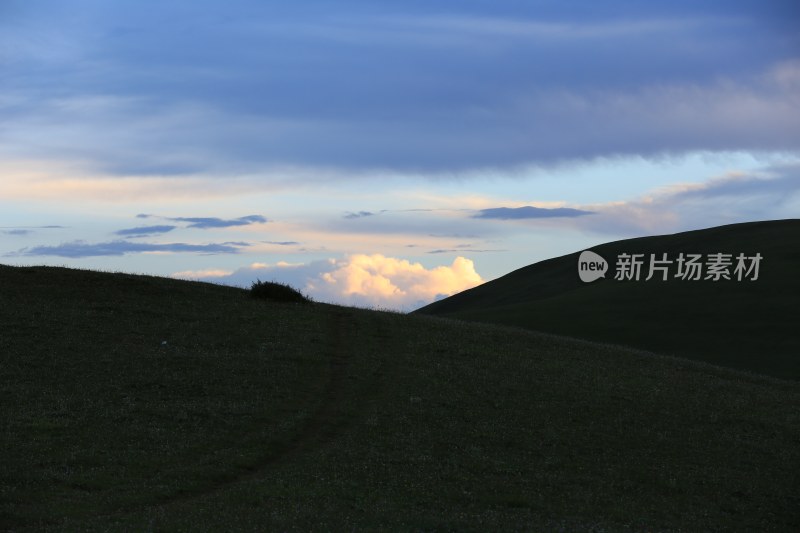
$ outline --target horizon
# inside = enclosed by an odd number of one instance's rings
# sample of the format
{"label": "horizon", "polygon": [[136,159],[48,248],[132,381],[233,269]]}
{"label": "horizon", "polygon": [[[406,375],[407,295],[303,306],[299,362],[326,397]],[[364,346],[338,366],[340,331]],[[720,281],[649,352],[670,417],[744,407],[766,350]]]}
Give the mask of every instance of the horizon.
{"label": "horizon", "polygon": [[51,265],[169,276],[245,286],[258,279],[288,283],[322,302],[410,310],[539,261],[622,239],[761,220],[796,218],[800,215],[800,38],[795,27],[800,9],[788,0],[653,4],[616,0],[607,4],[498,1],[371,3],[353,0],[335,4],[235,1],[220,5],[203,2],[119,2],[112,6],[93,0],[30,3],[12,0],[0,6],[0,53],[5,81],[0,90],[0,264]]}

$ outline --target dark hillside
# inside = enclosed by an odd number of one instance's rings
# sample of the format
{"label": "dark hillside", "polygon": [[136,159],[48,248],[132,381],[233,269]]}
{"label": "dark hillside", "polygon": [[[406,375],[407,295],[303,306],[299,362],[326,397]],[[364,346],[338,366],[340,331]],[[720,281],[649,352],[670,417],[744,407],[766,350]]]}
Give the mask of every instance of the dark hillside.
{"label": "dark hillside", "polygon": [[[800,219],[737,224],[675,234],[618,241],[590,248],[610,262],[607,278],[584,284],[578,277],[578,252],[527,266],[495,280],[419,309],[418,313],[505,324],[599,341],[621,344],[790,379],[800,379],[800,336],[797,325],[800,320]],[[671,276],[667,282],[657,278],[645,281],[650,253],[660,259],[665,252],[674,261],[680,253],[730,253],[734,258],[741,253],[748,257],[760,253],[762,258],[758,280],[682,280]],[[644,254],[645,260],[640,281],[613,279],[616,259],[621,253]],[[673,263],[671,273],[678,267]]]}
{"label": "dark hillside", "polygon": [[699,363],[501,326],[251,297],[245,290],[161,278],[49,268],[0,268],[0,531],[799,531],[800,384]]}

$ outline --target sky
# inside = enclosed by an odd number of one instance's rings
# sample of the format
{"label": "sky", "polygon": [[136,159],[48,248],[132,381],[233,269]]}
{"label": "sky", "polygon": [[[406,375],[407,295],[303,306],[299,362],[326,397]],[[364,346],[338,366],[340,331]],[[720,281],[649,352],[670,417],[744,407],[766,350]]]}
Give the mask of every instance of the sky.
{"label": "sky", "polygon": [[642,1],[435,0],[371,1],[169,0],[0,0],[0,264],[54,265],[195,279],[248,287],[256,279],[289,283],[319,301],[407,311],[533,263],[610,241],[749,221],[800,217],[800,6],[795,0]]}

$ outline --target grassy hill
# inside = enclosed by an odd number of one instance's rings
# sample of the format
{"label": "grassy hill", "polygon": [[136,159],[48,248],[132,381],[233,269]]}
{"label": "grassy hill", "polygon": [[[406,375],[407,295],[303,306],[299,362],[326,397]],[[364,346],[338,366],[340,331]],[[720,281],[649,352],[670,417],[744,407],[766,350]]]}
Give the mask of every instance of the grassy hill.
{"label": "grassy hill", "polygon": [[315,304],[278,303],[253,299],[240,289],[159,278],[40,267],[0,267],[0,531],[420,530],[639,531],[797,531],[800,526],[800,384],[647,353],[505,327]]}
{"label": "grassy hill", "polygon": [[[800,219],[737,224],[675,234],[626,240],[603,244],[590,248],[609,262],[607,278],[584,284],[578,277],[578,252],[527,266],[495,280],[420,309],[417,313],[512,325],[603,342],[610,342],[790,379],[800,379]],[[740,253],[750,256],[762,254],[758,280],[684,280],[675,278],[677,264],[671,265],[669,281],[661,281],[658,271],[652,280],[647,281],[650,253],[661,259],[666,252],[668,259],[676,260],[680,253],[731,253],[734,259]],[[614,279],[615,262],[620,253],[643,253],[645,262],[640,281]]]}

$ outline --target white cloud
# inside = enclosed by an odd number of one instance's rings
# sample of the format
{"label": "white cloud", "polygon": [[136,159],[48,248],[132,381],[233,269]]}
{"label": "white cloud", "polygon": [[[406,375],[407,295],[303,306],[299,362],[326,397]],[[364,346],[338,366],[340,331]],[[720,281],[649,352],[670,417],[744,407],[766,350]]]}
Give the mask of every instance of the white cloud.
{"label": "white cloud", "polygon": [[174,277],[199,279],[241,286],[247,286],[257,279],[287,283],[299,289],[319,301],[350,305],[395,309],[407,311],[441,298],[474,287],[484,281],[476,271],[472,260],[462,257],[455,258],[451,264],[427,268],[420,263],[378,254],[354,254],[342,259],[331,259],[303,264],[280,263],[273,265],[255,263],[232,272],[218,270],[175,273]]}
{"label": "white cloud", "polygon": [[448,296],[479,284],[483,281],[475,269],[472,261],[463,257],[456,257],[451,265],[426,269],[422,264],[376,254],[371,255],[358,254],[348,257],[346,261],[337,263],[334,270],[325,273],[310,287],[316,292],[338,298],[343,297],[352,304],[392,307],[411,308],[432,301],[442,295]]}

